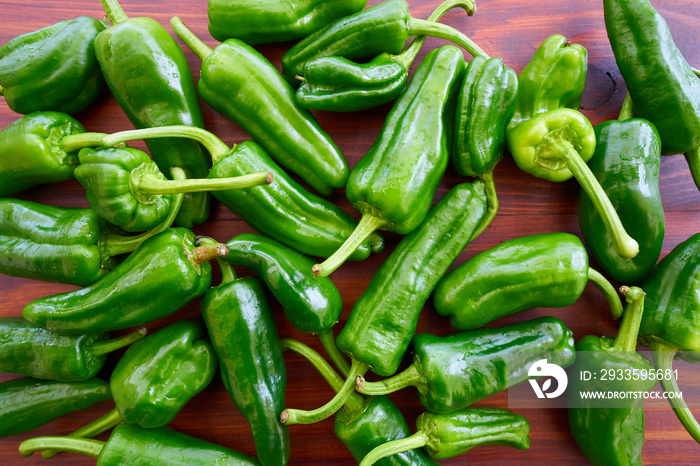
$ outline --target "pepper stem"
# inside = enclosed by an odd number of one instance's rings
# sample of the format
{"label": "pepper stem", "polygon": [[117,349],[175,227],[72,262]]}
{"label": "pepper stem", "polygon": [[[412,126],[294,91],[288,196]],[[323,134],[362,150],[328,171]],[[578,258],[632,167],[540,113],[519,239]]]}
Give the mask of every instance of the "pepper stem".
{"label": "pepper stem", "polygon": [[[77,430],[69,435],[70,437],[89,438],[96,436],[110,429],[123,422],[119,411],[115,408],[103,416],[87,425]],[[41,454],[42,458],[46,459],[50,459],[60,452],[60,450],[43,450]]]}
{"label": "pepper stem", "polygon": [[633,114],[634,108],[633,102],[629,93],[627,93],[625,97],[618,117],[618,121],[623,121],[628,119],[633,118],[634,112]]}
{"label": "pepper stem", "polygon": [[332,328],[331,328],[317,334],[323,346],[335,365],[340,371],[345,378],[349,375],[350,367],[345,358],[338,348],[334,337]]}
{"label": "pepper stem", "polygon": [[[145,232],[135,236],[123,236],[115,234],[108,234],[103,237],[102,242],[102,247],[108,257],[110,257],[131,252],[135,250],[144,242],[148,239],[170,228],[178,213],[183,201],[184,193],[174,194],[171,204],[169,213],[165,220],[160,224]],[[175,180],[183,180],[186,178],[184,170],[178,167],[171,168],[171,177]]]}
{"label": "pepper stem", "polygon": [[408,35],[413,36],[423,35],[435,37],[447,40],[464,48],[467,52],[473,56],[482,56],[488,59],[491,57],[485,52],[471,39],[457,30],[449,26],[442,24],[420,19],[411,18],[409,22]]}
{"label": "pepper stem", "polygon": [[366,364],[354,359],[353,359],[349,374],[343,385],[334,398],[323,406],[314,410],[308,411],[293,409],[286,409],[281,413],[280,418],[281,422],[286,425],[301,424],[312,424],[323,420],[329,417],[343,407],[353,392],[355,377],[364,375],[369,368]]}
{"label": "pepper stem", "polygon": [[693,179],[699,190],[700,188],[700,147],[694,149],[689,151],[684,154],[690,170]]}
{"label": "pepper stem", "polygon": [[94,342],[90,347],[92,355],[96,357],[118,350],[135,342],[147,335],[147,328],[142,326],[135,331],[120,337],[105,341]]}
{"label": "pepper stem", "polygon": [[421,373],[419,364],[417,361],[412,364],[404,371],[391,377],[375,382],[368,382],[361,376],[356,378],[355,383],[355,389],[360,393],[373,396],[389,394],[410,386],[415,386],[422,393],[427,392],[427,386]]}
{"label": "pepper stem", "polygon": [[[700,426],[692,414],[685,401],[681,396],[682,395],[676,381],[675,377],[672,376],[668,378],[664,377],[660,378],[660,382],[663,389],[666,393],[673,393],[675,396],[667,398],[668,401],[681,423],[695,441],[700,443]],[[655,339],[650,345],[655,368],[664,372],[672,370],[673,359],[678,350],[678,348]]]}
{"label": "pepper stem", "polygon": [[593,204],[600,215],[606,229],[612,240],[615,251],[624,259],[629,259],[636,256],[639,251],[639,245],[625,230],[618,215],[604,191],[588,166],[583,160],[570,142],[565,140],[551,140],[552,148],[559,149],[560,154],[564,156],[568,168],[572,173]]}
{"label": "pepper stem", "polygon": [[94,457],[98,457],[105,443],[97,440],[68,437],[52,436],[32,438],[22,442],[19,446],[19,452],[24,456],[31,456],[35,451],[49,449],[63,451],[67,451],[84,454]]}
{"label": "pepper stem", "polygon": [[110,136],[106,133],[85,132],[77,134],[64,136],[61,140],[61,147],[66,153],[71,153],[87,147],[94,147],[101,146],[105,137]]}
{"label": "pepper stem", "polygon": [[480,179],[484,182],[487,199],[487,211],[485,216],[470,239],[472,241],[482,234],[490,224],[493,219],[496,215],[498,210],[499,204],[492,171],[491,171],[481,176]]}
{"label": "pepper stem", "polygon": [[627,305],[624,312],[620,328],[612,346],[612,351],[634,352],[636,349],[639,330],[644,309],[644,298],[646,294],[641,288],[622,286],[619,291],[624,295]]}
{"label": "pepper stem", "polygon": [[408,437],[403,438],[390,441],[376,447],[365,456],[359,464],[359,466],[371,466],[381,459],[400,453],[422,447],[428,444],[429,439],[428,435],[423,431],[419,431]]}
{"label": "pepper stem", "polygon": [[312,274],[316,277],[326,277],[343,264],[348,258],[360,245],[364,241],[375,231],[390,224],[381,214],[365,213],[361,218],[357,226],[353,232],[337,250],[321,264],[315,264],[312,268]]}
{"label": "pepper stem", "polygon": [[615,319],[619,319],[623,314],[623,308],[622,303],[617,292],[610,282],[601,274],[597,271],[589,267],[588,272],[588,279],[601,291],[609,305],[612,315]]}
{"label": "pepper stem", "polygon": [[214,259],[227,256],[229,252],[229,249],[227,245],[222,243],[218,243],[214,244],[203,244],[192,249],[192,252],[194,260],[197,264],[202,265]]}
{"label": "pepper stem", "polygon": [[124,21],[128,20],[129,18],[125,13],[120,5],[117,0],[99,0],[104,10],[112,25],[115,25]]}
{"label": "pepper stem", "polygon": [[[296,340],[285,338],[280,340],[283,351],[288,349],[302,356],[310,362],[336,393],[340,391],[344,385],[344,381],[320,354],[306,345]],[[364,409],[365,401],[361,396],[352,392],[345,404],[346,409],[357,414],[361,413]]]}
{"label": "pepper stem", "polygon": [[217,257],[216,260],[221,270],[222,275],[222,279],[221,283],[222,285],[230,283],[237,280],[238,278],[237,274],[233,265],[221,258]]}
{"label": "pepper stem", "polygon": [[185,25],[179,17],[176,16],[171,18],[170,23],[173,30],[188,47],[203,61],[210,55],[213,53],[212,48],[207,45],[193,33]]}
{"label": "pepper stem", "polygon": [[130,184],[133,195],[135,190],[138,194],[149,195],[154,195],[186,193],[209,191],[218,191],[248,188],[265,184],[271,184],[273,177],[272,173],[267,172],[259,172],[236,177],[209,179],[165,180],[150,174],[135,177],[131,177]]}

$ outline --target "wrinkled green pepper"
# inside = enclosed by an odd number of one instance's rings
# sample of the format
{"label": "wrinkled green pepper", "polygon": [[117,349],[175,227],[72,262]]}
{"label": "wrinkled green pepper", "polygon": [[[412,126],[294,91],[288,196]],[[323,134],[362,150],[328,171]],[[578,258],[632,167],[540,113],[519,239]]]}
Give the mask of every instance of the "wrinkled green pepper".
{"label": "wrinkled green pepper", "polygon": [[622,314],[622,305],[614,287],[599,273],[589,267],[587,253],[579,238],[569,233],[546,233],[511,239],[489,250],[483,252],[451,271],[440,280],[435,289],[433,299],[436,311],[443,316],[450,316],[452,326],[461,329],[472,329],[480,327],[499,317],[537,307],[564,307],[573,304],[582,294],[588,281],[592,281],[606,297],[614,317],[619,318]]}
{"label": "wrinkled green pepper", "polygon": [[651,273],[660,255],[665,232],[665,218],[659,190],[659,178],[661,141],[654,126],[647,120],[635,118],[622,121],[609,121],[595,127],[597,141],[596,150],[589,163],[590,168],[617,212],[624,227],[634,233],[634,238],[640,245],[640,253],[632,259],[623,259],[615,251],[610,237],[605,230],[602,220],[585,192],[580,191],[578,213],[579,223],[583,237],[592,257],[614,279],[622,283],[638,283]]}
{"label": "wrinkled green pepper", "polygon": [[[395,99],[405,88],[408,78],[408,70],[426,40],[426,36],[418,36],[405,51],[397,55],[382,52],[367,63],[356,63],[346,58],[335,56],[323,56],[304,63],[302,75],[296,77],[303,84],[296,90],[295,98],[298,105],[311,110],[342,111],[357,111],[379,106]],[[456,7],[461,7],[471,16],[476,9],[473,0],[451,0],[443,3],[431,14],[427,21],[437,21],[449,10]]]}
{"label": "wrinkled green pepper", "polygon": [[61,335],[33,325],[22,317],[0,317],[0,372],[21,374],[35,378],[69,382],[88,380],[96,376],[106,362],[107,354],[131,344],[146,335],[146,329],[143,327],[132,333],[110,340],[108,334],[76,335]]}
{"label": "wrinkled green pepper", "polygon": [[169,215],[173,194],[218,190],[239,189],[272,183],[272,174],[261,172],[233,178],[193,180],[167,180],[147,153],[134,148],[121,147],[96,150],[85,148],[79,152],[80,164],[75,170],[74,176],[85,189],[89,205],[103,218],[127,231],[144,231],[161,223]]}
{"label": "wrinkled green pepper", "polygon": [[596,142],[594,129],[586,117],[578,111],[581,101],[587,68],[587,51],[578,44],[570,45],[566,38],[560,35],[553,35],[546,39],[540,46],[530,62],[522,71],[519,80],[515,113],[506,130],[506,143],[517,165],[524,171],[534,176],[556,182],[566,181],[574,176],[592,201],[613,241],[616,252],[624,259],[632,258],[639,253],[639,245],[625,230],[615,209],[586,163],[593,155]]}
{"label": "wrinkled green pepper", "polygon": [[66,382],[39,380],[29,377],[24,377],[0,383],[0,438],[18,434],[32,430],[66,414],[87,408],[97,403],[110,399],[111,395],[108,382],[98,378],[93,378],[86,381],[72,382]]}
{"label": "wrinkled green pepper", "polygon": [[209,22],[208,28],[211,35],[220,42],[234,37],[251,45],[287,41],[305,37],[333,21],[363,9],[368,0],[342,0],[338,1],[314,0],[295,1],[269,0],[262,2],[255,0],[209,0],[207,11]]}
{"label": "wrinkled green pepper", "polygon": [[393,377],[376,382],[366,382],[362,376],[355,379],[358,392],[370,395],[388,394],[409,386],[415,386],[418,390],[421,404],[429,411],[437,413],[447,413],[464,408],[491,395],[501,392],[528,379],[528,371],[531,364],[543,358],[564,368],[574,363],[575,355],[573,334],[560,320],[553,317],[543,317],[504,327],[472,330],[442,337],[419,333],[413,340],[414,362],[409,368]]}
{"label": "wrinkled green pepper", "polygon": [[[386,0],[364,10],[337,20],[303,39],[288,50],[282,57],[282,68],[285,79],[293,86],[298,86],[299,82],[295,77],[304,73],[303,68],[306,63],[321,57],[334,56],[350,59],[358,59],[374,57],[382,53],[397,54],[403,50],[409,38],[413,36],[433,36],[448,40],[464,48],[473,56],[486,55],[473,41],[459,31],[448,26],[430,21],[412,18],[409,11],[409,6],[406,0]],[[447,0],[447,4],[452,4],[454,0]],[[468,11],[474,13],[475,7]]]}
{"label": "wrinkled green pepper", "polygon": [[350,170],[340,149],[323,130],[310,112],[297,106],[292,88],[283,80],[276,69],[264,56],[242,41],[230,38],[212,50],[197,37],[175,16],[171,21],[174,32],[203,60],[198,88],[202,99],[223,115],[238,124],[276,160],[283,166],[296,174],[322,195],[330,195],[334,190],[345,187]]}
{"label": "wrinkled green pepper", "polygon": [[[204,120],[195,84],[185,56],[178,44],[163,26],[153,19],[145,17],[128,18],[116,0],[99,0],[112,25],[98,35],[95,41],[95,52],[106,81],[114,97],[135,128],[146,128],[170,125],[188,125],[204,129]],[[181,167],[189,178],[203,178],[207,176],[209,166],[209,158],[201,146],[194,141],[170,138],[146,141],[149,151],[163,174],[168,174],[171,167]],[[176,222],[179,226],[191,228],[193,224],[201,224],[208,218],[210,199],[208,193],[190,193],[185,196],[184,203]]]}
{"label": "wrinkled green pepper", "polygon": [[367,288],[355,304],[347,323],[338,336],[337,343],[340,349],[351,357],[351,367],[343,387],[333,399],[323,407],[309,412],[287,408],[281,415],[284,423],[312,423],[328,417],[340,408],[351,391],[355,377],[363,375],[369,369],[380,375],[387,376],[395,373],[416,330],[420,312],[437,282],[467,245],[486,214],[486,201],[482,181],[456,185],[429,213],[418,228],[404,238],[375,274]]}
{"label": "wrinkled green pepper", "polygon": [[37,112],[25,116],[0,130],[0,171],[3,181],[0,187],[0,197],[12,195],[34,186],[45,183],[54,183],[73,179],[73,173],[78,163],[77,152],[69,152],[62,149],[60,143],[64,136],[82,133],[86,131],[78,121],[66,114],[57,112]]}
{"label": "wrinkled green pepper", "polygon": [[211,266],[208,261],[227,253],[226,245],[196,247],[194,233],[182,228],[172,228],[149,239],[111,272],[90,286],[74,291],[38,299],[28,304],[23,311],[23,317],[36,325],[61,333],[96,333],[126,328],[147,323],[172,314],[190,301],[204,293],[211,283]]}
{"label": "wrinkled green pepper", "polygon": [[378,229],[408,234],[420,225],[431,206],[437,186],[448,164],[455,104],[461,80],[465,67],[462,52],[455,46],[445,46],[428,53],[414,74],[408,88],[401,95],[388,115],[380,134],[370,149],[360,160],[351,173],[346,189],[347,198],[362,215],[360,222],[350,238],[330,257],[321,264],[314,265],[314,276],[327,276],[339,267],[345,260],[368,235]]}
{"label": "wrinkled green pepper", "polygon": [[[627,303],[620,329],[615,339],[590,335],[584,337],[576,343],[576,361],[571,368],[568,389],[568,413],[570,428],[577,443],[586,457],[592,464],[603,466],[626,465],[642,465],[641,453],[644,441],[644,420],[643,397],[615,401],[580,397],[581,393],[594,391],[633,392],[649,392],[656,384],[656,379],[643,376],[652,373],[653,368],[649,360],[636,350],[638,331],[644,309],[644,292],[638,287],[621,287]],[[629,379],[624,377],[602,380],[605,372],[609,373],[630,374]],[[593,380],[585,381],[578,375],[584,371],[597,375]]]}
{"label": "wrinkled green pepper", "polygon": [[213,464],[257,465],[261,463],[246,455],[176,431],[168,427],[163,427],[156,429],[146,429],[133,425],[123,424],[116,427],[106,442],[95,440],[70,437],[38,437],[23,441],[18,448],[23,456],[30,456],[37,450],[54,449],[79,453],[97,458],[96,466],[114,466],[126,464],[137,464],[143,466],[159,466],[165,464],[176,466],[209,466]]}
{"label": "wrinkled green pepper", "polygon": [[522,416],[501,408],[468,408],[459,411],[443,414],[424,412],[417,418],[417,432],[409,437],[395,440],[377,447],[367,454],[359,464],[361,466],[371,466],[381,459],[399,452],[423,447],[434,459],[448,459],[462,454],[476,447],[490,445],[502,445],[524,450],[529,448],[530,444],[529,436],[530,426],[527,420]]}
{"label": "wrinkled green pepper", "polygon": [[56,111],[74,114],[86,108],[97,96],[103,87],[104,81],[100,68],[95,56],[94,45],[95,37],[106,27],[101,21],[87,16],[81,16],[75,19],[62,21],[47,27],[15,37],[0,47],[0,95],[4,95],[8,107],[17,113],[26,114],[38,111]]}
{"label": "wrinkled green pepper", "polygon": [[203,316],[215,351],[219,359],[223,383],[234,404],[250,424],[259,460],[264,465],[285,465],[289,459],[290,449],[288,428],[279,421],[279,415],[284,408],[287,375],[277,330],[265,293],[264,286],[260,280],[254,277],[239,279],[231,265],[219,260],[222,271],[222,283],[217,287],[212,287],[203,297],[201,307]]}

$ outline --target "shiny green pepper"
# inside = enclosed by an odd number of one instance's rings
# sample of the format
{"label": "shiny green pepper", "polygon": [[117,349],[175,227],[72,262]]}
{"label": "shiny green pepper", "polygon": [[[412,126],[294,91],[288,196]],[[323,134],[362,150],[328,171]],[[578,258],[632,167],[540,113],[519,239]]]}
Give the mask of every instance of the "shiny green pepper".
{"label": "shiny green pepper", "polygon": [[97,96],[103,87],[104,81],[100,68],[95,56],[94,45],[95,37],[106,27],[101,21],[87,16],[81,16],[75,19],[62,21],[55,24],[14,38],[0,47],[0,95],[4,95],[8,107],[17,113],[26,114],[38,111],[56,111],[74,114],[88,106]]}

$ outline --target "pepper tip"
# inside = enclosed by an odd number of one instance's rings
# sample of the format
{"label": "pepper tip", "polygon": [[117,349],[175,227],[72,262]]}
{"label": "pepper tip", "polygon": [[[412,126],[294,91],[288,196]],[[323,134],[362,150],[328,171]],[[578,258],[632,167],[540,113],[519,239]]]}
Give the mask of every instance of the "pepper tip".
{"label": "pepper tip", "polygon": [[268,173],[266,179],[266,184],[268,184],[268,185],[272,183],[274,178],[272,173]]}
{"label": "pepper tip", "polygon": [[226,257],[229,253],[229,248],[226,244],[220,243],[217,246],[217,253],[219,257]]}
{"label": "pepper tip", "polygon": [[321,265],[322,264],[314,264],[312,268],[312,273],[314,277],[318,278],[321,273],[322,273],[323,269]]}
{"label": "pepper tip", "polygon": [[289,417],[290,417],[287,410],[285,409],[280,415],[280,422],[283,424],[287,424],[288,420],[289,422]]}
{"label": "pepper tip", "polygon": [[364,387],[366,382],[364,377],[361,375],[357,375],[355,378],[355,387],[357,391],[361,391]]}

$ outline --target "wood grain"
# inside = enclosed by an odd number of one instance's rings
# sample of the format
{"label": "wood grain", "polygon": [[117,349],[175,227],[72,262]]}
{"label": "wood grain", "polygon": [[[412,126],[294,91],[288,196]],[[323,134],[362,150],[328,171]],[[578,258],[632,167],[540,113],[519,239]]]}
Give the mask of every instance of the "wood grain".
{"label": "wood grain", "polygon": [[[473,18],[456,11],[445,15],[443,22],[464,31],[493,56],[500,56],[519,73],[544,38],[557,32],[586,47],[589,53],[589,75],[582,108],[594,125],[616,116],[626,91],[609,45],[603,23],[602,2],[507,0],[481,0]],[[461,254],[455,266],[507,239],[536,233],[566,231],[580,236],[576,211],[578,185],[573,181],[556,184],[535,178],[518,170],[509,157],[498,165],[495,175],[501,208],[490,228]],[[517,409],[530,421],[532,446],[527,452],[492,446],[477,449],[442,464],[498,464],[587,464],[570,434],[565,410]],[[171,424],[177,430],[251,454],[256,453],[247,423],[235,409],[217,376],[211,386],[192,400]],[[667,254],[674,246],[700,230],[700,195],[681,156],[662,159],[660,185],[666,216],[666,233],[662,254]],[[104,16],[97,0],[37,1],[0,0],[0,44],[15,36],[79,15]],[[644,462],[650,464],[695,464],[700,448],[681,427],[670,409],[648,409]],[[378,135],[389,105],[351,115],[316,112],[317,119],[341,148],[352,168]],[[491,325],[511,324],[542,315],[553,315],[562,319],[574,332],[577,339],[587,334],[615,334],[616,324],[609,315],[602,296],[590,285],[577,303],[565,309],[537,309],[498,320]],[[332,419],[312,426],[291,426],[292,451],[290,464],[353,464],[349,452],[334,436]],[[217,44],[207,32],[206,0],[123,0],[122,5],[129,16],[151,16],[169,28],[169,17],[177,15],[211,47]],[[655,0],[654,4],[665,17],[680,49],[694,66],[700,67],[697,20],[700,16],[700,3],[695,1]],[[26,460],[17,453],[18,442],[37,435],[65,435],[111,409],[108,402],[58,420],[30,433],[0,439],[0,464],[45,464],[38,455]],[[289,375],[287,406],[298,408],[315,408],[333,396],[331,390],[305,361],[294,355],[285,356]],[[386,251],[361,263],[349,262],[331,276],[343,295],[344,313],[336,329],[342,328],[353,305],[376,270],[401,238],[388,233]],[[19,315],[24,305],[36,298],[76,289],[71,286],[0,276],[0,316]],[[112,132],[133,128],[112,97],[105,91],[95,104],[77,116],[89,131]],[[81,186],[75,181],[52,186],[41,186],[16,197],[62,206],[87,206]],[[225,241],[240,233],[253,230],[221,205],[214,206],[210,220],[195,231]],[[240,128],[203,104],[207,128],[230,144],[249,138]],[[447,320],[437,315],[429,301],[421,316],[418,332],[454,333]],[[422,409],[413,390],[406,390],[391,396],[412,426]],[[320,350],[317,340],[293,329],[276,304],[276,318],[280,335],[299,339]],[[199,318],[199,301],[195,301],[173,316],[147,326],[153,331],[181,318]],[[413,16],[425,19],[440,2],[434,0],[409,0]],[[280,69],[280,58],[290,44],[259,45],[258,49]],[[438,200],[455,184],[466,181],[449,168],[434,201]],[[89,465],[95,460],[75,454],[63,454],[54,459],[54,464]],[[19,118],[0,100],[0,128]],[[485,406],[508,406],[505,393],[479,403]],[[330,199],[357,216],[342,192],[336,192]],[[198,80],[200,61],[191,51],[185,49],[193,74]],[[427,51],[444,44],[442,40],[428,39],[413,69]],[[111,359],[102,375],[107,378],[115,359]],[[0,374],[0,382],[16,376]]]}

